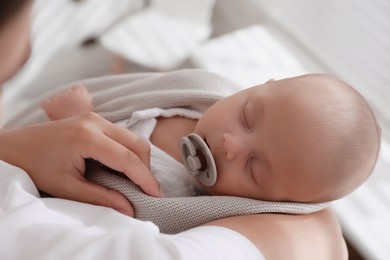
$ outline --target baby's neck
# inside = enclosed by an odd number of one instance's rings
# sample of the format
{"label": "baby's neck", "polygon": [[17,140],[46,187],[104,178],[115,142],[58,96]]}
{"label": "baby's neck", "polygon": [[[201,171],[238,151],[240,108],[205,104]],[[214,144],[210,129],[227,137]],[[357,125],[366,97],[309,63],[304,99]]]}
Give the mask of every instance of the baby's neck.
{"label": "baby's neck", "polygon": [[179,116],[174,117],[166,118],[161,117],[157,118],[157,124],[149,140],[156,146],[161,149],[181,163],[183,163],[180,148],[180,138],[189,134],[194,131],[197,120],[183,117]]}

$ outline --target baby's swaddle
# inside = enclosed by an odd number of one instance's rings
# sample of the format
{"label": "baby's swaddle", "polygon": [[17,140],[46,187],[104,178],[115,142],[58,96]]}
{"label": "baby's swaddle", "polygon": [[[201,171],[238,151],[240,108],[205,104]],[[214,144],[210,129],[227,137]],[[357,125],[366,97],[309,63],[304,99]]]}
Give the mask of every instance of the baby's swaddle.
{"label": "baby's swaddle", "polygon": [[[78,82],[87,88],[92,97],[95,112],[113,123],[128,118],[133,111],[154,107],[166,108],[173,107],[186,107],[199,111],[204,111],[212,104],[225,97],[242,90],[240,86],[226,79],[215,74],[200,70],[183,70],[165,73],[147,73],[120,75],[89,79]],[[213,220],[229,216],[262,213],[288,213],[297,214],[310,213],[326,207],[329,203],[315,204],[268,202],[236,197],[220,196],[208,196],[177,198],[153,198],[144,194],[137,186],[127,179],[108,172],[104,168],[93,166],[86,175],[89,180],[120,192],[128,198],[135,208],[137,218],[154,222],[163,233],[177,233]],[[40,101],[59,91],[69,88],[68,84],[47,93],[43,97],[20,110],[13,117],[6,120],[3,125],[4,128],[14,128],[49,120],[39,105]]]}
{"label": "baby's swaddle", "polygon": [[138,186],[128,179],[113,173],[97,164],[90,164],[86,178],[91,181],[122,193],[132,204],[135,210],[135,218],[146,221],[150,221],[154,223],[159,227],[161,232],[171,234],[178,233],[214,220],[226,217],[262,213],[278,213],[305,214],[314,212],[322,209],[329,205],[326,203],[300,203],[278,202],[261,201],[257,200],[231,196],[206,196],[188,197],[166,198],[154,198],[143,193]]}

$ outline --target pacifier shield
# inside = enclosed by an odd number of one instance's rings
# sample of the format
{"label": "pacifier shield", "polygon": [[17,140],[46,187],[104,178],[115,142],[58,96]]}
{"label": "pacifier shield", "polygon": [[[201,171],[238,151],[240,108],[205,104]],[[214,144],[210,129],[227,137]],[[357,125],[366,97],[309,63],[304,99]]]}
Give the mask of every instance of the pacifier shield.
{"label": "pacifier shield", "polygon": [[213,186],[216,182],[217,178],[217,174],[215,162],[210,150],[205,141],[198,135],[194,133],[192,133],[187,136],[181,138],[181,150],[183,158],[184,164],[187,170],[191,175],[196,177],[201,183],[207,186]]}

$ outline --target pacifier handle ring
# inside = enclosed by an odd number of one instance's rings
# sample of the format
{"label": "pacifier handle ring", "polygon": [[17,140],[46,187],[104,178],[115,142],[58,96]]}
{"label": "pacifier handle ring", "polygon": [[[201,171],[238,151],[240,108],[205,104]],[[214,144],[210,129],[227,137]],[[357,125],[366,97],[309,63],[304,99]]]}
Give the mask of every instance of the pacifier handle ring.
{"label": "pacifier handle ring", "polygon": [[[196,177],[201,183],[207,186],[213,186],[216,182],[217,178],[217,174],[215,162],[210,150],[208,146],[204,140],[198,135],[194,133],[192,133],[187,136],[181,138],[181,150],[184,163],[187,170],[191,175]],[[202,165],[199,157],[200,153],[203,155],[206,165]]]}

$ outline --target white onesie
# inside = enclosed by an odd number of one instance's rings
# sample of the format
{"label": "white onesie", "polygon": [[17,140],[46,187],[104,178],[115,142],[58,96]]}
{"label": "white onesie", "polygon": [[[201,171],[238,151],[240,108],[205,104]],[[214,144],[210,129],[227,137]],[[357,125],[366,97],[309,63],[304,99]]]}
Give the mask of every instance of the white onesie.
{"label": "white onesie", "polygon": [[150,144],[151,148],[151,171],[153,175],[158,181],[163,192],[166,197],[187,197],[197,195],[202,188],[195,178],[188,173],[184,165],[150,142],[150,138],[157,124],[157,117],[166,117],[181,116],[193,119],[199,119],[202,114],[200,112],[193,110],[181,108],[170,108],[168,109],[154,108],[134,112],[129,119],[118,122],[116,123],[128,129],[137,135],[149,141]]}

